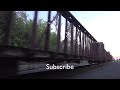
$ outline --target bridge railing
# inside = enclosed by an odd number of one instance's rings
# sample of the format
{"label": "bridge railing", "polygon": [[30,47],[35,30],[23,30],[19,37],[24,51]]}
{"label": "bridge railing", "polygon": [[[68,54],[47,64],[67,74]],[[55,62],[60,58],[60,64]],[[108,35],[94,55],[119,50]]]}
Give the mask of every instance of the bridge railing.
{"label": "bridge railing", "polygon": [[[0,11],[0,77],[7,77],[12,75],[16,75],[18,66],[18,63],[22,63],[22,59],[24,63],[42,62],[40,61],[46,62],[46,61],[50,63],[50,62],[55,63],[63,61],[76,62],[80,63],[80,60],[87,60],[91,62],[96,61],[97,63],[101,60],[105,62],[108,61],[112,60],[112,55],[103,48],[99,50],[102,52],[99,56],[98,48],[100,47],[100,43],[93,37],[77,19],[68,11],[44,11],[47,13],[43,15],[43,11],[4,11]],[[31,13],[32,12],[33,14],[33,18],[31,18],[32,13],[27,16],[27,12]],[[48,19],[44,20],[45,16]]]}
{"label": "bridge railing", "polygon": [[[1,14],[1,35],[2,37],[0,39],[2,43],[1,42],[2,45],[13,46],[29,48],[33,50],[37,50],[50,51],[57,53],[62,53],[68,56],[65,57],[70,57],[79,58],[83,57],[94,58],[98,58],[98,43],[97,41],[85,28],[69,11],[54,11],[54,15],[55,13],[54,17],[52,16],[53,12],[53,11],[45,11],[47,12],[46,14],[47,20],[43,23],[39,16],[42,16],[42,11],[33,11],[33,19],[29,20],[26,18],[27,16],[25,12],[13,11],[2,11],[0,12]],[[51,27],[53,27],[55,28],[52,33],[52,31]],[[4,19],[5,23],[3,22],[2,24],[2,19]],[[53,23],[53,22],[55,22],[54,26]]]}

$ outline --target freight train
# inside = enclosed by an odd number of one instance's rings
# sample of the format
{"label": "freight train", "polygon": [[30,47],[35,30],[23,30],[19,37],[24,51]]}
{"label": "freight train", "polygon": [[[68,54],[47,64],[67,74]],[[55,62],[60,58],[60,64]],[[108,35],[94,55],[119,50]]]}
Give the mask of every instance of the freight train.
{"label": "freight train", "polygon": [[96,43],[92,43],[91,46],[91,56],[93,57],[97,57],[97,59],[91,62],[98,63],[102,63],[109,62],[115,59],[113,57],[110,53],[111,52],[106,51],[104,47],[104,43],[102,42],[98,42]]}
{"label": "freight train", "polygon": [[[87,60],[91,63],[102,63],[112,61],[113,59],[112,55],[104,49],[104,45],[103,42],[98,42],[85,28],[69,11],[57,11],[57,15],[54,17],[58,17],[58,20],[59,24],[57,24],[57,35],[56,33],[50,33],[51,28],[50,30],[51,23],[49,23],[55,19],[51,20],[51,11],[48,11],[48,21],[47,21],[45,26],[46,26],[44,30],[46,30],[43,34],[44,37],[41,36],[40,40],[37,40],[40,38],[35,38],[38,32],[37,31],[38,27],[36,27],[37,25],[37,16],[38,12],[36,11],[35,10],[34,19],[31,21],[33,22],[30,30],[33,30],[26,33],[24,33],[24,30],[20,30],[24,27],[21,27],[19,31],[19,26],[20,28],[19,24],[12,24],[12,22],[16,16],[18,18],[15,19],[17,23],[19,19],[16,19],[19,18],[20,18],[18,14],[18,17],[17,14],[14,15],[15,12],[10,12],[12,11],[7,12],[0,12],[2,16],[8,16],[10,19],[8,22],[6,17],[5,19],[2,17],[0,24],[2,26],[0,29],[3,36],[3,38],[1,38],[1,41],[4,42],[0,44],[4,45],[8,45],[7,50],[9,52],[8,47],[12,48],[11,49],[10,51],[16,54],[16,51],[13,50],[15,49],[9,46],[9,45],[15,46],[19,46],[16,48],[19,49],[17,52],[19,51],[23,53],[21,54],[26,57],[30,57],[35,58],[33,57],[39,56],[39,58],[45,59],[50,61],[54,60],[54,62],[59,62],[63,61],[74,62],[74,61],[79,63],[81,59],[82,60]],[[65,20],[64,25],[65,23],[65,31],[64,36],[65,34],[65,38],[62,42],[61,38],[62,36],[60,33],[64,30],[61,30],[61,18],[64,18]],[[37,41],[41,41],[38,43],[42,44],[36,49],[36,43]],[[18,29],[12,30],[11,27],[16,25],[16,26]],[[0,50],[1,52],[5,50],[6,50],[6,48],[3,48],[1,45]],[[23,51],[22,47],[25,46],[29,49],[28,50],[24,49]],[[51,36],[54,34],[56,38],[52,38],[51,40],[50,34]],[[22,33],[25,38],[18,36]],[[14,35],[11,35],[10,31],[15,33],[15,37]],[[24,26],[27,28],[28,26],[25,24]],[[41,54],[45,53],[45,56]],[[27,36],[28,34],[29,38],[25,36]],[[23,42],[27,44],[24,45]],[[3,53],[0,55],[3,56]],[[7,21],[5,22],[1,22],[3,21]],[[7,15],[6,13],[7,13],[9,14]],[[16,40],[17,38],[18,40],[18,41]],[[15,16],[14,18],[12,17]],[[22,32],[17,32],[20,31]],[[33,33],[28,33],[31,32]],[[15,38],[12,37],[14,36]],[[20,56],[22,55],[17,55]],[[24,20],[23,23],[24,24]],[[56,43],[55,41],[56,39]],[[52,45],[51,43],[52,41]],[[37,52],[37,56],[36,54]]]}

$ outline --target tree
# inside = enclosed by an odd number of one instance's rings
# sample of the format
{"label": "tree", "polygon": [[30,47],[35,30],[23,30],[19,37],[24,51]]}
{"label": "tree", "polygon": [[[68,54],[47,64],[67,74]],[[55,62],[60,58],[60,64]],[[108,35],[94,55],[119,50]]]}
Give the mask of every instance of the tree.
{"label": "tree", "polygon": [[[30,39],[28,37],[30,37],[30,33],[29,35],[30,29],[28,29],[29,24],[33,25],[32,24],[32,22],[31,24],[28,20],[27,22],[27,17],[26,12],[21,12],[23,11],[19,12],[16,12],[14,23],[11,36],[11,45],[13,46],[24,47],[28,47],[26,46],[30,47],[26,44],[28,43]],[[26,36],[27,35],[27,38]]]}
{"label": "tree", "polygon": [[[10,45],[20,47],[25,47],[30,48],[31,42],[31,33],[33,21],[34,20],[30,19],[28,21],[27,17],[30,15],[27,15],[25,11],[17,11],[19,12],[15,12],[14,19],[14,21],[12,29],[10,36],[10,41],[11,39]],[[39,19],[37,23],[38,28],[36,29],[38,29],[37,32],[37,47],[41,49],[44,47],[44,41],[45,31],[47,26],[47,22],[42,19]],[[3,28],[4,28],[6,23],[5,16],[7,12],[2,12],[1,10],[0,15],[0,41],[2,41],[4,34]],[[55,32],[51,32],[50,35],[51,39],[50,37],[50,42],[51,50],[53,50],[54,49],[56,44],[57,34]]]}
{"label": "tree", "polygon": [[45,35],[45,31],[47,26],[47,22],[42,19],[39,19],[38,22],[38,26],[37,35],[37,39],[38,43],[37,41],[37,47],[39,47],[41,49],[45,48],[44,47],[44,43]]}

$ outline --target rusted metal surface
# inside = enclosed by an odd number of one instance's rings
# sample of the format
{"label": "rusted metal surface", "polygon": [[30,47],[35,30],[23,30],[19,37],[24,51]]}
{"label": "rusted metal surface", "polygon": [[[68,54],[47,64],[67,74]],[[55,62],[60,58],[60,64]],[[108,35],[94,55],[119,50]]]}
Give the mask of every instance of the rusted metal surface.
{"label": "rusted metal surface", "polygon": [[64,47],[64,53],[67,53],[67,48],[68,50],[67,46],[68,40],[67,39],[67,35],[68,31],[67,27],[68,23],[66,18],[65,23],[65,37],[64,44],[65,42]]}
{"label": "rusted metal surface", "polygon": [[81,41],[81,31],[79,31],[79,54],[81,57],[81,44],[82,46]]}
{"label": "rusted metal surface", "polygon": [[63,17],[64,17],[68,20],[70,20],[68,21],[72,23],[76,26],[80,26],[78,27],[79,29],[80,30],[83,32],[86,32],[86,35],[90,37],[91,39],[92,37],[94,41],[97,41],[85,28],[72,14],[70,12],[66,11],[57,11],[61,13]]}
{"label": "rusted metal surface", "polygon": [[89,38],[87,36],[87,57],[89,57]]}
{"label": "rusted metal surface", "polygon": [[[61,46],[61,39],[60,41],[61,35],[61,17],[62,15],[65,19],[66,20],[65,25],[65,39],[63,41],[64,45],[63,46],[63,54],[73,54],[79,56],[93,57],[94,58],[98,56],[94,53],[98,52],[96,51],[97,46],[93,47],[94,45],[92,44],[97,42],[97,41],[85,28],[70,12],[66,11],[57,11],[57,14],[53,18],[51,21],[51,11],[48,11],[48,15],[47,26],[45,32],[43,33],[45,37],[44,44],[44,49],[45,51],[49,51],[50,45],[50,25],[52,24],[55,19],[55,18],[59,17],[59,21],[57,33],[57,43],[56,52],[58,53],[62,52],[60,51],[62,47]],[[35,11],[34,16],[32,32],[32,38],[31,36],[32,40],[31,45],[32,45],[32,49],[36,48],[36,41],[37,43],[36,37],[37,27],[37,23],[38,11]],[[9,45],[9,41],[11,25],[13,15],[12,15],[14,11],[9,11],[8,17],[9,17],[7,24],[5,35],[5,37],[3,41],[4,41],[4,45]],[[70,45],[67,44],[69,44],[68,41],[68,22],[70,22],[71,29],[70,34],[71,32]],[[76,30],[73,30],[73,26],[76,27]],[[74,40],[73,36],[74,38],[74,32],[75,34],[75,40]],[[68,51],[69,46],[70,48]]]}
{"label": "rusted metal surface", "polygon": [[44,46],[45,44],[44,50],[49,50],[50,38],[50,23],[49,23],[51,20],[51,11],[48,11],[48,19],[47,28],[45,34],[45,41]]}
{"label": "rusted metal surface", "polygon": [[34,14],[33,26],[32,31],[32,48],[34,49],[36,46],[36,38],[37,26],[37,21],[38,15],[38,11],[35,11]]}
{"label": "rusted metal surface", "polygon": [[78,45],[76,44],[78,44],[77,40],[78,34],[78,28],[76,26],[76,30],[75,39],[75,55],[79,54],[78,53]]}
{"label": "rusted metal surface", "polygon": [[57,33],[57,46],[56,51],[59,52],[60,52],[61,48],[60,45],[61,47],[60,37],[61,39],[61,14],[59,12],[59,21]]}
{"label": "rusted metal surface", "polygon": [[86,35],[84,35],[85,37],[85,43],[84,52],[85,57],[86,55]]}
{"label": "rusted metal surface", "polygon": [[[26,58],[24,60],[27,58],[26,62],[36,62],[32,59],[34,58],[40,62],[44,62],[48,61],[53,63],[53,62],[55,63],[63,61],[70,61],[74,60],[78,61],[87,59],[88,60],[92,60],[97,58],[98,56],[98,50],[97,41],[85,28],[70,12],[66,11],[57,11],[57,13],[53,19],[51,21],[51,11],[48,11],[48,17],[46,30],[43,33],[41,37],[45,36],[45,40],[43,39],[42,39],[39,41],[43,40],[44,42],[44,50],[33,50],[37,47],[36,45],[37,41],[36,36],[37,31],[37,27],[38,11],[35,11],[34,14],[33,25],[32,29],[31,42],[31,48],[29,48],[29,50],[24,48],[24,51],[22,48],[18,47],[16,47],[17,49],[7,46],[3,48],[4,47],[0,46],[0,57],[6,56],[4,58],[7,56],[7,57],[18,58],[22,57]],[[50,26],[51,26],[53,22],[57,17],[59,18],[58,23],[57,37],[56,40],[57,40],[56,45],[57,46],[55,51],[50,51],[50,34]],[[10,33],[12,25],[13,15],[14,11],[9,11],[8,15],[7,16],[8,21],[7,19],[6,27],[4,28],[5,32],[5,36],[3,40],[4,41],[3,44],[5,45],[9,45],[10,39]],[[96,60],[105,59],[107,61],[109,61],[113,59],[112,55],[108,52],[105,49],[104,51],[105,55],[101,58],[100,58]],[[62,15],[65,19],[65,27],[62,28],[65,28],[65,33],[62,33],[61,22],[62,24]],[[61,33],[65,35],[65,39],[61,41],[61,37],[62,37]],[[70,22],[70,33],[68,30],[69,24]],[[16,62],[15,60],[14,66],[16,67]],[[11,54],[7,55],[10,50]],[[77,29],[75,30],[74,31],[74,26]],[[14,71],[15,74],[16,70],[16,68]],[[70,39],[69,36],[69,32],[70,34]],[[60,44],[63,43],[63,46]],[[76,59],[75,56],[77,56],[77,57]],[[78,56],[79,56],[81,57],[78,58]],[[68,58],[65,57],[67,56]],[[39,43],[41,43],[40,41]],[[11,63],[10,65],[12,65]]]}
{"label": "rusted metal surface", "polygon": [[84,32],[82,35],[82,46],[83,44],[82,50],[82,54],[84,57]]}
{"label": "rusted metal surface", "polygon": [[89,37],[89,56],[91,56],[91,39]]}
{"label": "rusted metal surface", "polygon": [[86,38],[86,44],[85,51],[87,57],[88,55],[88,51],[87,53],[88,49],[88,45],[87,41],[88,43],[87,39],[87,35]]}
{"label": "rusted metal surface", "polygon": [[73,24],[71,22],[71,54],[73,54]]}

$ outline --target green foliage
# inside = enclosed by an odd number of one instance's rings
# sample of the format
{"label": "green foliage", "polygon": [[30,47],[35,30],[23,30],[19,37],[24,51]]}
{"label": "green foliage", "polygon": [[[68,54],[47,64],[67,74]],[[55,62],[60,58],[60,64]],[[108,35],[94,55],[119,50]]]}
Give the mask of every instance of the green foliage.
{"label": "green foliage", "polygon": [[43,21],[45,20],[39,19],[38,22],[38,26],[37,35],[37,39],[38,43],[37,41],[37,47],[41,48],[42,50],[44,48],[44,44],[45,36],[45,31],[47,26],[47,22]]}
{"label": "green foliage", "polygon": [[30,30],[29,29],[30,25],[28,24],[32,24],[28,21],[26,21],[27,17],[26,18],[26,13],[22,12],[16,12],[13,25],[11,26],[13,26],[11,32],[10,38],[11,42],[10,44],[14,46],[25,47],[27,47],[27,43],[30,42],[27,40],[31,40],[27,37],[30,37],[29,32]]}
{"label": "green foliage", "polygon": [[57,36],[55,32],[51,32],[50,36],[51,34],[50,39],[50,45],[52,51],[53,49],[53,52],[56,48],[57,40]]}
{"label": "green foliage", "polygon": [[[21,11],[17,12],[16,11],[14,17],[13,22],[14,20],[12,27],[10,38],[10,45],[15,46],[21,47],[25,47],[30,48],[31,46],[31,36],[32,26],[33,20],[29,19],[28,21],[27,17],[30,16],[25,13],[27,12]],[[47,26],[47,22],[42,19],[39,19],[37,23],[38,23],[37,34],[36,36],[37,40],[37,47],[42,49],[44,47],[44,43],[45,31]],[[0,42],[2,42],[2,38],[4,35],[3,29],[5,21],[5,14],[6,12],[3,13],[1,10],[0,14],[1,12],[0,17]],[[55,49],[56,43],[57,34],[53,32],[51,32],[50,35],[51,39],[50,37],[50,44],[52,51],[54,47]]]}

